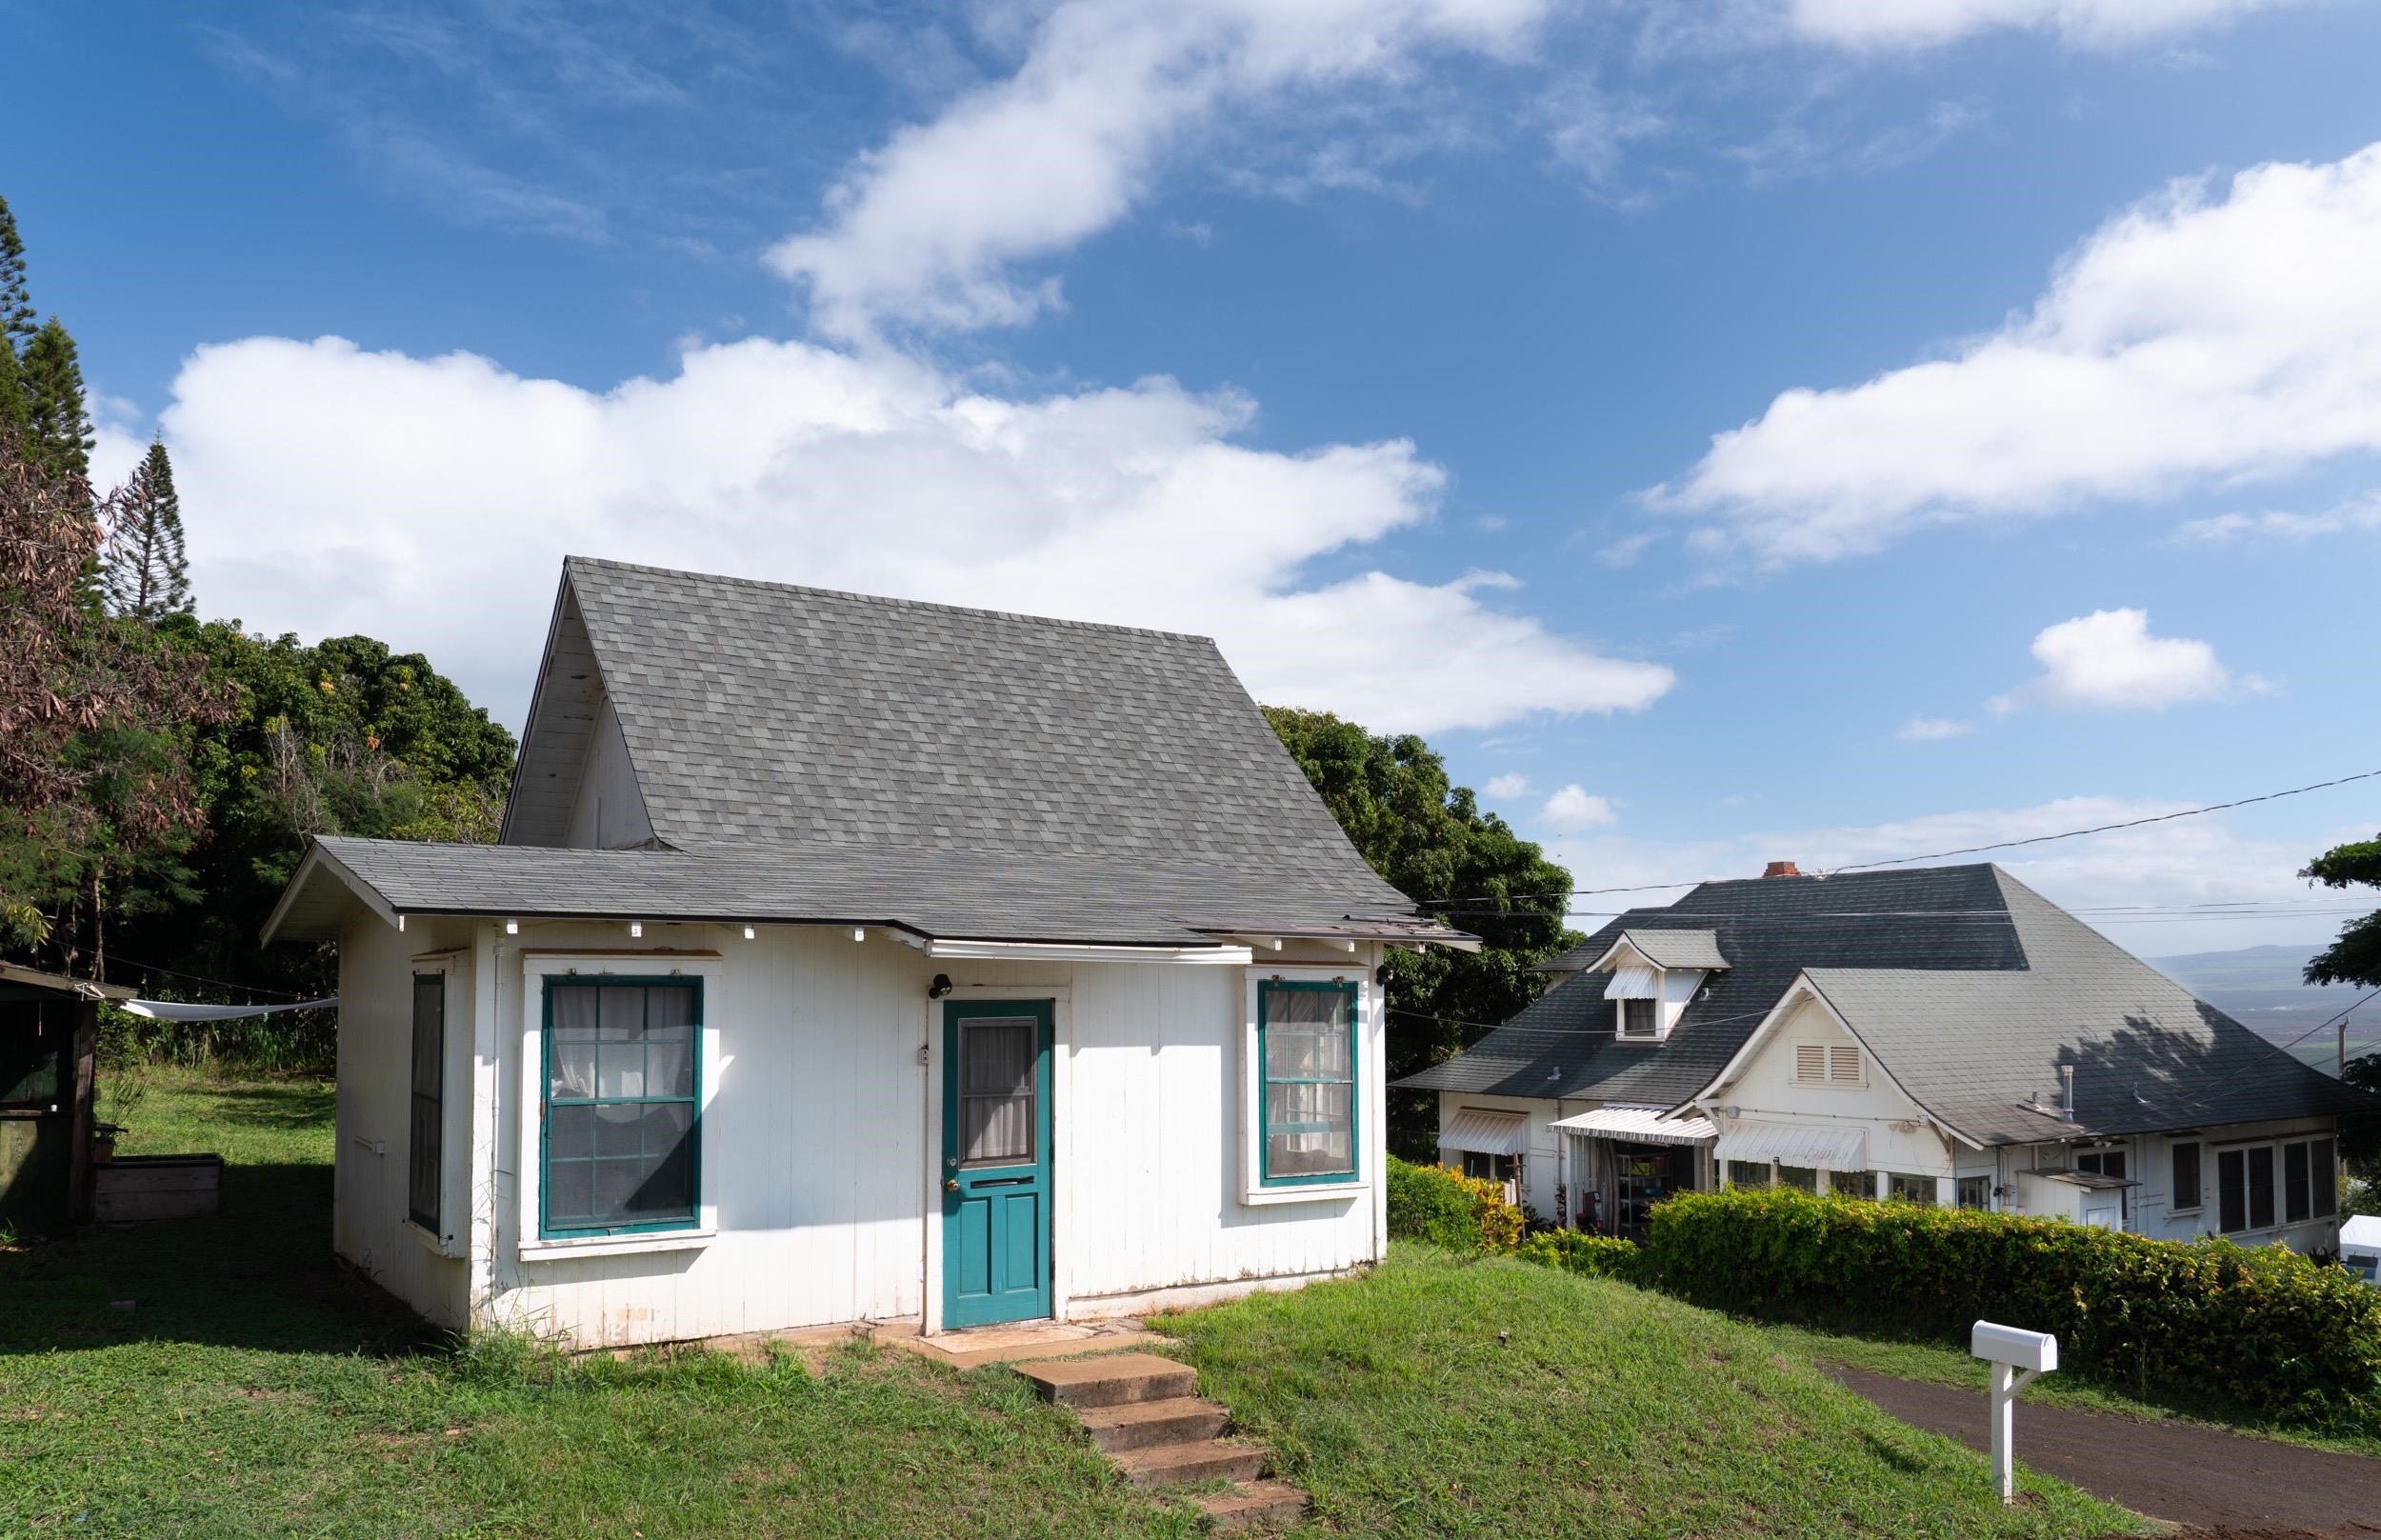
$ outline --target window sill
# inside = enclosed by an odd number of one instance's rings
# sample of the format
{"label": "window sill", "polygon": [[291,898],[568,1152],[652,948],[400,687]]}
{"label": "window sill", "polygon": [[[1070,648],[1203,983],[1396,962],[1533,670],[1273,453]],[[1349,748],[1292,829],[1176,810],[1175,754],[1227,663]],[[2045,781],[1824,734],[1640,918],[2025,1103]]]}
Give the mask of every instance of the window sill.
{"label": "window sill", "polygon": [[520,1260],[526,1262],[605,1257],[700,1249],[717,1237],[716,1228],[706,1227],[698,1230],[521,1241],[517,1249]]}
{"label": "window sill", "polygon": [[1249,1206],[1265,1206],[1292,1203],[1341,1200],[1371,1191],[1371,1183],[1362,1181],[1355,1182],[1254,1188],[1244,1191],[1242,1202]]}
{"label": "window sill", "polygon": [[447,1239],[426,1229],[409,1216],[404,1227],[416,1242],[434,1254],[444,1257],[461,1256],[460,1250],[450,1246]]}

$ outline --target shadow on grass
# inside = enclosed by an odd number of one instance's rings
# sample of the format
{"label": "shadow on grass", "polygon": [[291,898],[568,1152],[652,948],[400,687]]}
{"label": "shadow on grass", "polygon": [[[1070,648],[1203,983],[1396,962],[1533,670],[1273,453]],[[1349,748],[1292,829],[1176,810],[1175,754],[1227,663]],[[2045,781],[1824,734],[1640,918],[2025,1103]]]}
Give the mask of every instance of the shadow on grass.
{"label": "shadow on grass", "polygon": [[96,1349],[122,1343],[160,1341],[272,1350],[388,1355],[439,1346],[444,1337],[359,1273],[334,1260],[330,1249],[331,1170],[325,1164],[233,1165],[225,1170],[221,1211],[213,1218],[87,1227],[71,1237],[0,1254],[0,1355]]}

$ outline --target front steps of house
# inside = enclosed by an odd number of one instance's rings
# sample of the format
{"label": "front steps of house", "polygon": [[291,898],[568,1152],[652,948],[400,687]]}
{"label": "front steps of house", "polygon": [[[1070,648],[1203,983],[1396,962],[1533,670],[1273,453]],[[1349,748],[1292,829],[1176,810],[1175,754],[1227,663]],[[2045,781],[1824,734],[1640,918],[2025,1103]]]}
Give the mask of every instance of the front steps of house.
{"label": "front steps of house", "polygon": [[1222,1480],[1233,1485],[1191,1498],[1217,1529],[1237,1530],[1297,1518],[1307,1510],[1308,1494],[1300,1489],[1264,1478],[1269,1456],[1262,1448],[1223,1438],[1230,1415],[1223,1405],[1195,1396],[1196,1372],[1187,1366],[1150,1353],[1127,1352],[1094,1358],[1026,1363],[1017,1368],[1045,1399],[1072,1409],[1093,1441],[1136,1488],[1154,1489]]}

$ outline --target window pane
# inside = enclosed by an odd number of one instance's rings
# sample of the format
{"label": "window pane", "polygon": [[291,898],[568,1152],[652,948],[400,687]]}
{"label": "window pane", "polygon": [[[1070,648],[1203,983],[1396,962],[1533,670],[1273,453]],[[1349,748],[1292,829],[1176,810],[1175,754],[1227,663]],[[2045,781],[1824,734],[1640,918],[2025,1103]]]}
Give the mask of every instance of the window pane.
{"label": "window pane", "polygon": [[1778,1182],[1781,1187],[1793,1188],[1803,1191],[1815,1194],[1817,1188],[1817,1172],[1815,1169],[1780,1164],[1777,1168]]}
{"label": "window pane", "polygon": [[432,1231],[439,1230],[439,1193],[441,1160],[445,976],[426,973],[414,976],[410,1065],[411,1092],[407,1152],[409,1217]]}
{"label": "window pane", "polygon": [[2219,1231],[2226,1233],[2237,1232],[2248,1228],[2246,1158],[2244,1150],[2232,1150],[2218,1152],[2219,1198]]}
{"label": "window pane", "polygon": [[2283,1146],[2284,1197],[2284,1218],[2287,1223],[2296,1223],[2307,1219],[2311,1211],[2311,1187],[2308,1144],[2301,1142]]}
{"label": "window pane", "polygon": [[1887,1179],[1889,1196],[1891,1200],[1931,1207],[1935,1201],[1935,1183],[1932,1177],[1903,1173],[1889,1173]]}
{"label": "window pane", "polygon": [[2251,1230],[2272,1227],[2275,1219],[2274,1153],[2272,1147],[2255,1147],[2248,1150],[2248,1194]]}
{"label": "window pane", "polygon": [[2176,1210],[2196,1210],[2202,1205],[2200,1162],[2202,1147],[2196,1143],[2175,1144],[2171,1150],[2172,1184],[2171,1207]]}
{"label": "window pane", "polygon": [[439,975],[419,975],[414,980],[412,1027],[411,1089],[415,1093],[436,1096],[441,1089],[439,1061],[443,1033],[444,977]]}
{"label": "window pane", "polygon": [[1352,988],[1301,989],[1268,985],[1261,989],[1264,1155],[1264,1173],[1269,1180],[1354,1173],[1354,991]]}
{"label": "window pane", "polygon": [[2337,1211],[2337,1159],[2334,1141],[2329,1138],[2312,1141],[2310,1147],[2312,1170],[2312,1214],[2317,1217],[2331,1216]]}
{"label": "window pane", "polygon": [[556,982],[549,984],[548,1088],[545,1189],[546,1226],[550,1230],[596,1230],[694,1223],[697,1211],[693,1150],[700,991],[693,986]]}
{"label": "window pane", "polygon": [[1768,1163],[1731,1160],[1726,1164],[1729,1186],[1751,1189],[1764,1189],[1770,1185],[1770,1168]]}
{"label": "window pane", "polygon": [[1987,1210],[1991,1208],[1992,1177],[1985,1175],[1958,1177],[1956,1187],[1956,1202],[1961,1209]]}
{"label": "window pane", "polygon": [[1032,1017],[962,1018],[959,1025],[960,1121],[962,1159],[969,1164],[1018,1164],[1031,1161],[1035,1154],[1038,1022]]}
{"label": "window pane", "polygon": [[70,1029],[71,1008],[35,1001],[0,1002],[0,1104],[44,1106],[57,1102],[61,1097],[63,1052]]}
{"label": "window pane", "polygon": [[1872,1198],[1875,1191],[1875,1178],[1871,1173],[1864,1171],[1831,1171],[1831,1191],[1835,1195],[1857,1198]]}

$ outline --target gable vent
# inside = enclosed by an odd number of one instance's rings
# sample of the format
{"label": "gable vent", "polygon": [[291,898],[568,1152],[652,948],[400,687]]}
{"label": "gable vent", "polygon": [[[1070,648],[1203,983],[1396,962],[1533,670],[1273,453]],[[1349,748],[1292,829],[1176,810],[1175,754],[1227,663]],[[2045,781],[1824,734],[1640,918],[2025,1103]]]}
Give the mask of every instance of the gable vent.
{"label": "gable vent", "polygon": [[1829,1078],[1831,1083],[1858,1085],[1862,1078],[1860,1050],[1856,1047],[1834,1047],[1830,1050]]}
{"label": "gable vent", "polygon": [[1819,1044],[1798,1044],[1796,1048],[1795,1079],[1801,1083],[1824,1083],[1827,1078],[1827,1047]]}
{"label": "gable vent", "polygon": [[1795,1080],[1797,1084],[1856,1086],[1864,1085],[1864,1074],[1860,1050],[1856,1045],[1795,1044]]}

